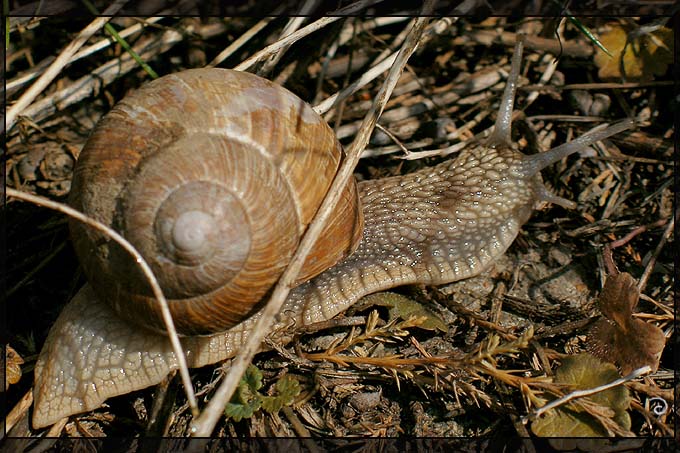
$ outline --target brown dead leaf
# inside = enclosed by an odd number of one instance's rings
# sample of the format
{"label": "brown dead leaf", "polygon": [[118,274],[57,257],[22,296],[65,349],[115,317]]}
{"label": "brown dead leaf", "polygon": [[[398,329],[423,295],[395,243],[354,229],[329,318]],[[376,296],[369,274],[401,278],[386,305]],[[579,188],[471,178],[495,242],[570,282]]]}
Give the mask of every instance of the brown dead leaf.
{"label": "brown dead leaf", "polygon": [[598,300],[599,308],[604,317],[593,325],[589,333],[587,341],[587,349],[596,356],[604,360],[617,364],[620,368],[623,375],[627,375],[634,370],[648,364],[654,372],[658,369],[660,357],[665,345],[665,337],[662,331],[654,325],[632,317],[633,310],[639,299],[639,293],[635,281],[629,273],[608,276],[603,290]]}
{"label": "brown dead leaf", "polygon": [[6,371],[5,390],[7,390],[10,385],[18,383],[22,375],[21,366],[24,362],[20,355],[10,346],[6,344]]}
{"label": "brown dead leaf", "polygon": [[628,29],[619,24],[610,24],[609,30],[600,36],[601,43],[612,53],[611,57],[598,48],[594,57],[594,62],[599,67],[598,76],[604,80],[619,79],[623,77],[628,80],[650,81],[656,76],[665,75],[668,65],[673,63],[673,30],[664,27],[645,33],[639,29]]}

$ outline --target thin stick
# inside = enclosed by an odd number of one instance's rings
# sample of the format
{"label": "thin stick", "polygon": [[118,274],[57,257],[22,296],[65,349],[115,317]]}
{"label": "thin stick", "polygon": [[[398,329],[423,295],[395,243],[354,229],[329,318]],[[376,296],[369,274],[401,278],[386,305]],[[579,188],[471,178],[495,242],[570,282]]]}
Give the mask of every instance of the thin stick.
{"label": "thin stick", "polygon": [[5,192],[8,197],[12,197],[63,213],[107,235],[117,243],[133,257],[146,277],[159,304],[173,350],[177,358],[181,376],[189,404],[194,415],[198,415],[198,408],[189,373],[185,355],[180,343],[168,305],[159,284],[150,267],[141,254],[126,239],[103,223],[99,222],[68,206],[48,199],[16,190],[8,187]]}
{"label": "thin stick", "polygon": [[[397,16],[393,17],[383,17],[371,18],[361,23],[361,32],[366,32],[382,27],[409,20],[409,17],[405,16]],[[353,26],[349,25],[341,31],[337,41],[337,46],[342,46],[351,40],[354,35]],[[407,31],[410,28],[406,27]]]}
{"label": "thin stick", "polygon": [[32,389],[29,389],[19,401],[5,418],[5,434],[10,432],[20,419],[25,416],[33,402],[33,394]]}
{"label": "thin stick", "polygon": [[345,99],[373,80],[377,78],[393,65],[399,53],[395,52],[364,73],[356,80],[340,91],[328,97],[313,107],[314,110],[320,115],[328,111]]}
{"label": "thin stick", "polygon": [[[342,190],[352,176],[355,167],[359,160],[361,151],[367,144],[374,126],[399,78],[408,59],[417,46],[428,19],[421,17],[416,20],[411,34],[402,47],[397,58],[365,119],[361,130],[348,150],[346,159],[342,164],[322,204],[302,239],[294,256],[274,289],[270,300],[262,311],[262,315],[252,330],[248,340],[232,363],[230,371],[199,418],[195,420],[191,429],[192,435],[196,437],[205,437],[211,434],[219,419],[226,404],[233,394],[245,370],[258,350],[265,336],[270,330],[273,321],[287,297],[306,258],[324,227],[326,221],[342,194]],[[426,7],[431,6],[433,1],[427,1]]]}
{"label": "thin stick", "polygon": [[[307,19],[310,14],[318,5],[318,0],[306,0],[303,4],[299,12],[299,16],[290,18],[287,25],[284,28],[281,33],[281,39],[282,39],[298,30]],[[277,64],[290,47],[291,46],[286,46],[276,53],[270,56],[267,61],[263,64],[258,72],[261,75],[269,73],[273,67]]]}
{"label": "thin stick", "polygon": [[[18,77],[7,83],[5,92],[10,93],[36,78],[42,73],[43,69],[40,64],[31,71]],[[76,61],[93,54],[110,46],[114,41],[108,37],[79,51],[69,60],[68,65]],[[138,32],[149,25],[157,22],[165,17],[158,16],[145,19],[143,23],[138,23],[123,30],[118,34],[122,37],[126,38]]]}
{"label": "thin stick", "polygon": [[523,417],[522,421],[526,424],[531,419],[535,419],[539,417],[547,411],[553,409],[574,399],[589,396],[609,389],[633,380],[652,371],[650,366],[645,366],[635,370],[627,376],[617,379],[609,383],[594,388],[574,391],[543,406],[535,411],[529,416]]}
{"label": "thin stick", "polygon": [[343,17],[338,16],[333,17],[324,17],[283,38],[276,42],[264,48],[233,68],[235,70],[242,71],[246,71],[260,61],[264,59],[268,58],[291,45],[298,40],[336,21]]}
{"label": "thin stick", "polygon": [[663,235],[657,246],[654,251],[639,281],[638,285],[638,289],[641,293],[643,291],[646,285],[647,281],[653,270],[656,263],[658,257],[670,236],[674,230],[674,225],[675,215],[667,225]]}
{"label": "thin stick", "polygon": [[366,7],[382,2],[382,0],[362,0],[328,14],[335,14],[332,17],[326,16],[312,23],[268,46],[259,51],[232,69],[245,72],[258,62],[275,54],[282,49],[286,48],[300,39],[340,19],[344,19],[348,15],[357,12]]}
{"label": "thin stick", "polygon": [[[111,83],[117,78],[135,68],[137,64],[127,52],[120,57],[103,64],[88,74],[82,77],[63,89],[46,96],[34,103],[21,114],[37,122],[94,94],[102,87]],[[184,34],[173,30],[167,30],[159,37],[150,38],[141,42],[133,47],[142,58],[150,58],[161,54],[167,51],[184,39]],[[193,26],[186,27],[185,33],[198,33],[204,38],[209,38],[223,32],[225,28],[223,24],[210,24],[194,30]]]}
{"label": "thin stick", "polygon": [[[315,105],[313,108],[317,113],[322,114],[327,112],[342,101],[379,76],[394,64],[397,54],[396,52],[386,57],[363,74],[359,78],[339,92],[332,95]],[[450,25],[451,21],[447,18],[442,18],[427,28],[428,38],[440,33]],[[378,58],[384,58],[382,52]]]}
{"label": "thin stick", "polygon": [[110,16],[116,13],[128,0],[118,0],[105,10],[104,14],[110,17],[98,17],[83,29],[79,34],[59,55],[31,87],[27,90],[7,112],[6,121],[6,133],[10,130],[16,122],[17,118],[22,111],[35,100],[35,99],[52,81],[69,62],[75,53],[84,45],[87,40],[104,26],[111,18]]}
{"label": "thin stick", "polygon": [[237,50],[245,44],[264,28],[272,21],[274,17],[266,17],[260,21],[235,40],[214,58],[206,67],[215,67],[229,57]]}

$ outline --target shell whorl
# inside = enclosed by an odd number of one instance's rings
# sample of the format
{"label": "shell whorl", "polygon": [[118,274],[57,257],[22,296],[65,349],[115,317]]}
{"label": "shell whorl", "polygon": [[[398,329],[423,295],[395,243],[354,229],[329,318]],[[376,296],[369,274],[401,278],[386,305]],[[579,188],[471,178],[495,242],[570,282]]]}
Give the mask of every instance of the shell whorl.
{"label": "shell whorl", "polygon": [[[333,177],[343,153],[330,128],[308,105],[281,87],[253,75],[226,70],[190,70],[152,82],[123,100],[103,119],[83,150],[75,174],[71,202],[75,207],[118,230],[140,251],[152,268],[168,300],[179,331],[184,334],[203,334],[224,330],[249,316],[286,266]],[[152,330],[163,331],[163,325],[144,277],[128,254],[101,235],[72,222],[73,241],[85,272],[96,291],[120,314],[132,320],[144,319]],[[351,183],[343,199],[342,214],[328,228],[355,231],[344,241],[337,241],[338,234],[326,233],[337,242],[335,252],[313,255],[303,279],[307,279],[351,252],[360,235],[360,212],[355,184]]]}

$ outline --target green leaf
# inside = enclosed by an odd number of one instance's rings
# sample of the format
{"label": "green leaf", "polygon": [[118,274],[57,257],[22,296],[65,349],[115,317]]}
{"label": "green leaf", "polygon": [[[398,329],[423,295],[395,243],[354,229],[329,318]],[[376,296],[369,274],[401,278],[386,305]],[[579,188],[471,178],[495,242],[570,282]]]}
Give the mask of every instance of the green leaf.
{"label": "green leaf", "polygon": [[593,33],[579,20],[571,15],[567,15],[567,17],[571,23],[575,25],[589,40],[601,50],[611,57],[611,53],[607,50]]}
{"label": "green leaf", "polygon": [[[582,408],[572,403],[568,403],[547,411],[543,416],[532,423],[531,429],[538,437],[598,437],[607,436],[607,432],[597,419]],[[554,382],[558,384],[568,384],[570,390],[584,390],[594,388],[611,382],[619,378],[619,374],[613,364],[603,362],[589,354],[578,354],[564,359],[562,365],[556,370]],[[627,411],[630,404],[630,399],[627,388],[623,384],[586,397],[591,401],[614,411],[612,420],[625,430],[629,430],[631,425],[630,417]]]}
{"label": "green leaf", "polygon": [[225,411],[225,415],[230,418],[237,422],[241,421],[243,419],[251,418],[256,410],[253,406],[241,404],[235,404],[230,402],[226,404]]}
{"label": "green leaf", "polygon": [[250,365],[241,380],[238,387],[231,400],[225,407],[225,415],[237,422],[244,418],[250,418],[262,405],[263,396],[257,391],[262,387],[262,374],[257,367]]}
{"label": "green leaf", "polygon": [[403,320],[407,320],[412,317],[423,318],[422,323],[416,326],[426,330],[438,330],[445,333],[448,332],[448,326],[439,316],[429,309],[421,304],[405,296],[394,293],[385,292],[368,295],[361,300],[362,307],[366,307],[375,305],[388,307],[390,320],[397,318]]}
{"label": "green leaf", "polygon": [[235,393],[231,400],[225,407],[225,415],[237,422],[245,418],[246,419],[252,417],[254,413],[261,408],[270,413],[274,413],[279,411],[284,406],[290,405],[300,393],[301,389],[298,381],[293,377],[289,375],[285,375],[275,383],[272,390],[275,395],[269,396],[264,396],[259,391],[263,385],[262,381],[263,376],[260,370],[253,365],[250,365],[243,376]]}
{"label": "green leaf", "polygon": [[263,397],[262,406],[263,409],[270,413],[278,412],[282,407],[290,405],[300,393],[301,389],[298,381],[293,377],[285,374],[274,386],[274,395]]}
{"label": "green leaf", "polygon": [[253,365],[249,365],[242,379],[242,383],[245,383],[253,392],[257,392],[263,386],[262,382],[263,376],[261,372],[257,367]]}

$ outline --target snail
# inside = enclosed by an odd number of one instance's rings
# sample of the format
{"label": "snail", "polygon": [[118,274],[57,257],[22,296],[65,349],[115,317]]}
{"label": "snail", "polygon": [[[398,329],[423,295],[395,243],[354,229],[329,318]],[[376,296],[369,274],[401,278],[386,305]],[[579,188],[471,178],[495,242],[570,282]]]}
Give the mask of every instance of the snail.
{"label": "snail", "polygon": [[[234,357],[257,321],[262,301],[278,278],[327,190],[342,158],[342,148],[325,122],[303,101],[285,89],[255,75],[217,68],[187,70],[154,80],[122,100],[99,122],[78,159],[69,200],[76,208],[118,230],[142,253],[159,279],[169,303],[190,367],[200,367]],[[525,156],[510,142],[510,124],[522,50],[517,46],[493,134],[486,143],[463,151],[454,159],[405,175],[348,184],[336,212],[307,260],[297,287],[292,290],[273,328],[274,335],[293,325],[305,325],[331,318],[368,294],[408,283],[443,284],[480,274],[507,250],[538,202],[551,202],[573,209],[574,203],[551,194],[542,183],[540,170],[602,139],[632,127],[633,121],[622,121],[541,154]],[[66,416],[95,409],[109,398],[156,384],[178,366],[149,289],[133,261],[106,237],[75,222],[70,224],[75,249],[89,281],[66,306],[51,329],[35,368],[33,427],[45,427]],[[290,340],[280,333],[277,342]]]}

